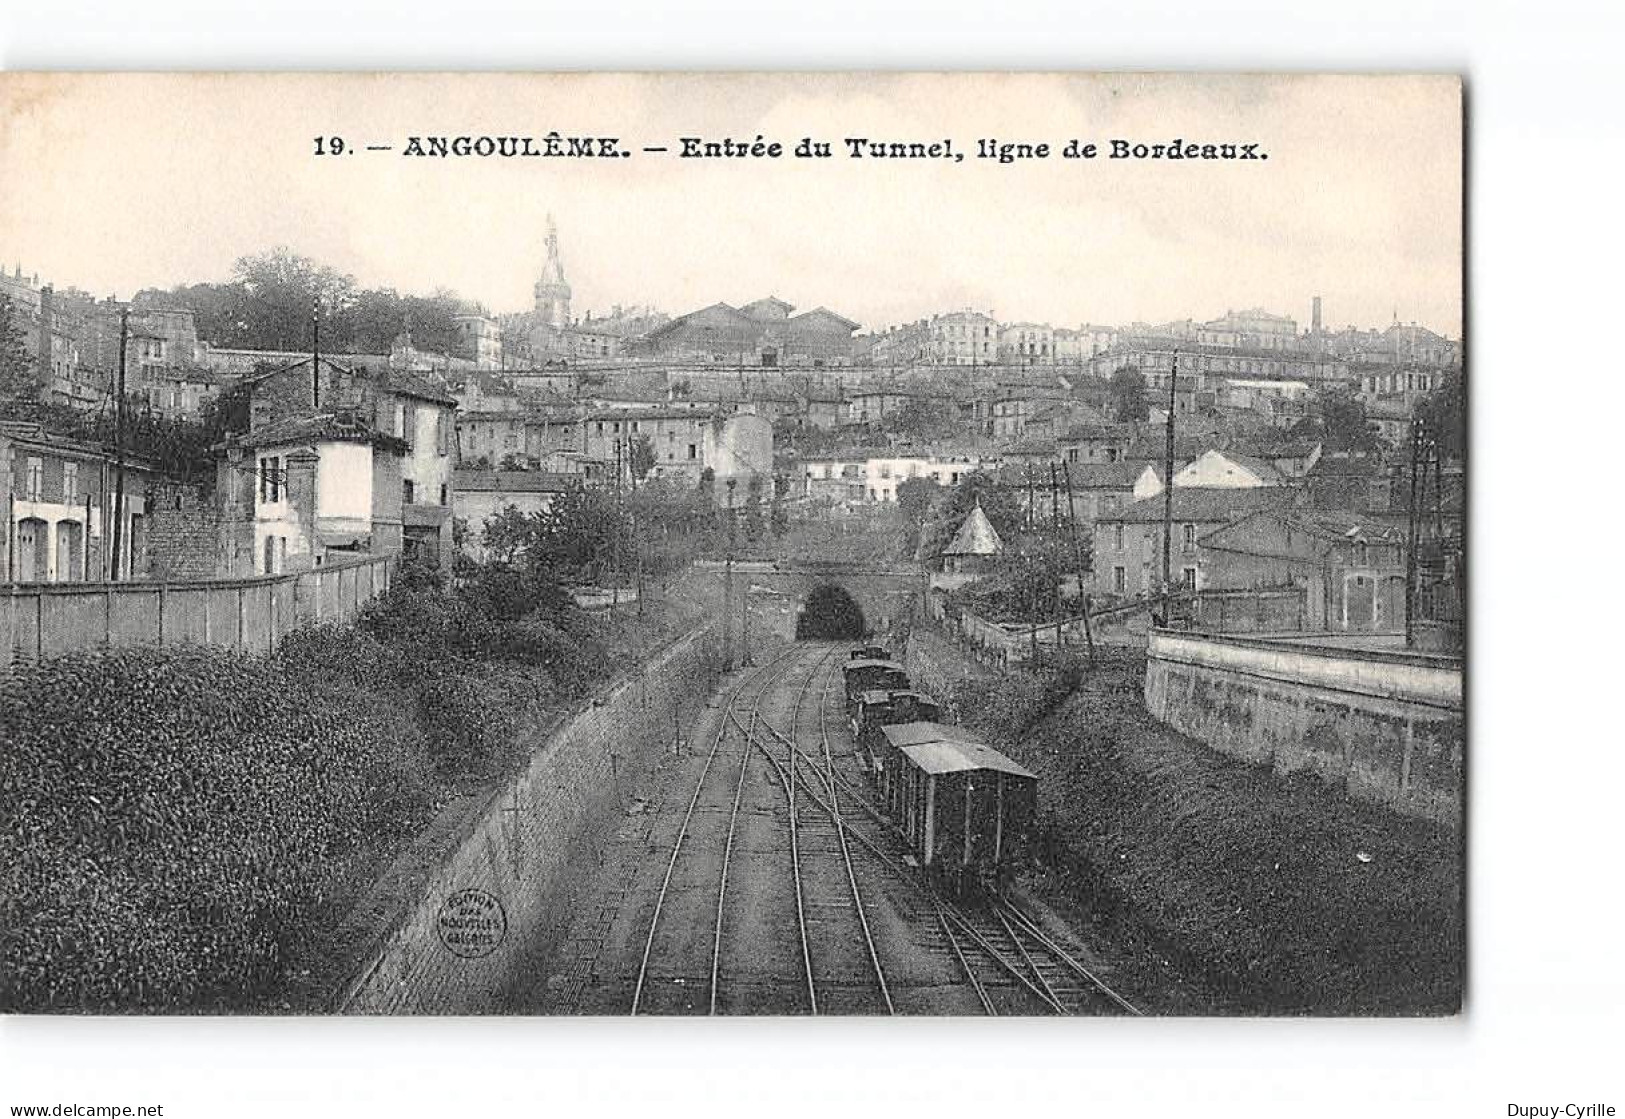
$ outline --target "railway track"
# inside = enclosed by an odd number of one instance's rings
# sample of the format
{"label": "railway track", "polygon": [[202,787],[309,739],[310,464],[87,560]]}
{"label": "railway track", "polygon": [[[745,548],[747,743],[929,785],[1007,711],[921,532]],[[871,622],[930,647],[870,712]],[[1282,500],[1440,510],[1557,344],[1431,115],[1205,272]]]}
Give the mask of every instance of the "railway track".
{"label": "railway track", "polygon": [[[704,841],[696,839],[697,823],[707,814],[697,812],[708,789],[714,787],[727,766],[718,764],[724,757],[723,748],[732,727],[739,726],[746,734],[739,765],[733,781],[725,832],[720,836],[723,857],[711,927],[706,1003],[709,1014],[720,1010],[722,941],[725,921],[728,879],[751,751],[750,742],[764,696],[798,652],[789,647],[764,664],[739,679],[725,697],[722,714],[679,826],[655,900],[644,942],[629,1011],[634,1016],[647,1009],[657,939],[664,930],[662,918],[669,918],[675,877],[682,855]],[[739,719],[737,708],[742,696],[752,687],[756,688],[745,723]],[[667,976],[673,985],[686,987],[692,975]],[[686,992],[678,1010],[691,1010],[694,1004]],[[661,1011],[670,1012],[672,1007],[662,1006]]]}
{"label": "railway track", "polygon": [[[995,896],[973,905],[943,896],[911,861],[904,838],[871,796],[846,729],[832,735],[830,706],[836,647],[791,646],[735,681],[727,693],[668,858],[642,945],[629,1013],[740,1013],[885,1014],[944,1011],[945,982],[959,984],[951,1004],[990,1014],[1090,1014],[1139,1012],[1010,898]],[[883,898],[889,936],[873,927],[870,901]],[[936,977],[923,992],[890,974],[895,967],[917,984],[922,970]]]}
{"label": "railway track", "polygon": [[[798,898],[805,892],[817,935],[803,937],[808,951],[808,982],[816,988],[814,956],[825,987],[824,1012],[848,1014],[894,1014],[896,1010],[870,924],[838,804],[834,813],[825,813],[798,801],[800,767],[790,764],[785,771],[794,841],[815,868],[825,872],[801,879],[798,860]],[[796,741],[800,738],[803,706],[822,669],[826,686],[833,664],[834,646],[816,662],[798,690],[791,712],[789,740]],[[818,691],[815,727],[827,767],[831,766],[822,688]]]}
{"label": "railway track", "polygon": [[[781,781],[791,782],[798,767],[807,771],[811,779],[807,797],[832,823],[844,846],[850,837],[927,902],[927,909],[914,915],[933,919],[947,949],[986,1013],[1142,1013],[1048,934],[1014,902],[1000,895],[977,905],[962,904],[941,895],[905,862],[901,833],[852,780],[838,773],[828,740],[827,681],[819,703],[821,759],[808,756],[793,739],[765,721],[761,725],[791,751],[793,763],[788,772],[781,765]],[[879,826],[884,842],[846,820],[839,804],[843,791]],[[758,744],[772,760],[771,751],[758,739]],[[850,870],[850,846],[845,849]]]}

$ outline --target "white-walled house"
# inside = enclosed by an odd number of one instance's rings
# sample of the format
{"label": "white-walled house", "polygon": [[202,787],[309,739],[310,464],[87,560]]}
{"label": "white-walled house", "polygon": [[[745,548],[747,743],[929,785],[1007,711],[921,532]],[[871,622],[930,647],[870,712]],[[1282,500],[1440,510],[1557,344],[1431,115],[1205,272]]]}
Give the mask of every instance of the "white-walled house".
{"label": "white-walled house", "polygon": [[404,451],[397,440],[385,439],[353,418],[325,414],[265,425],[227,446],[218,484],[224,494],[227,522],[238,529],[227,550],[231,569],[238,574],[276,574],[309,569],[349,553],[400,552],[402,545],[402,490],[400,482]]}

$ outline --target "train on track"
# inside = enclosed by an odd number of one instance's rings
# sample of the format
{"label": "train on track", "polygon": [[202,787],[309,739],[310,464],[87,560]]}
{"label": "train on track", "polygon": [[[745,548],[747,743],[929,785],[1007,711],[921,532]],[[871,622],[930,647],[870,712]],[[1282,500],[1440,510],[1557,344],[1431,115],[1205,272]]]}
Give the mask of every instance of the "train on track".
{"label": "train on track", "polygon": [[855,717],[859,699],[866,692],[874,690],[896,690],[907,689],[912,685],[903,665],[891,659],[851,658],[842,665],[847,713],[849,720]]}
{"label": "train on track", "polygon": [[860,765],[871,773],[878,773],[883,743],[880,730],[887,725],[920,721],[937,721],[940,717],[940,706],[931,696],[911,688],[898,689],[873,689],[863,692],[858,696],[850,724],[857,746]]}
{"label": "train on track", "polygon": [[914,688],[902,664],[869,653],[887,651],[873,646],[854,650],[844,666],[848,718],[857,744],[859,761],[874,779],[886,810],[907,841],[912,858],[957,894],[995,888],[1030,848],[1037,798],[1037,776],[963,728],[939,722],[941,708],[932,697]]}

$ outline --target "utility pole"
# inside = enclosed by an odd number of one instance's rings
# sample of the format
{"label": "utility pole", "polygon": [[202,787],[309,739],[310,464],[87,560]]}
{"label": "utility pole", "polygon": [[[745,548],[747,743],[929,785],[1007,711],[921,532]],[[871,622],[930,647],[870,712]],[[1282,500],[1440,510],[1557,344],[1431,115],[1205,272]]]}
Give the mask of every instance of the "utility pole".
{"label": "utility pole", "polygon": [[724,599],[721,621],[722,625],[723,671],[731,671],[733,667],[732,658],[732,638],[733,558],[731,552],[725,562]]}
{"label": "utility pole", "polygon": [[615,454],[615,517],[613,525],[612,548],[612,556],[614,572],[612,585],[611,622],[614,622],[614,613],[618,606],[619,579],[621,575],[622,564],[621,555],[622,517],[622,480],[621,476],[622,450],[621,440],[617,438],[614,442]]}
{"label": "utility pole", "polygon": [[1062,466],[1067,492],[1070,528],[1078,581],[1079,597],[1089,657],[1092,665],[1094,660],[1094,646],[1089,615],[1089,596],[1085,586],[1085,576],[1082,551],[1078,536],[1073,491],[1068,463],[1063,462]]}
{"label": "utility pole", "polygon": [[[1064,645],[1063,617],[1060,588],[1059,565],[1055,570],[1053,612],[1056,634],[1056,644],[1058,649]],[[1059,538],[1058,497],[1058,473],[1056,464],[1052,462],[1050,466],[1050,483],[1052,502],[1052,532],[1057,543]]]}
{"label": "utility pole", "polygon": [[1418,498],[1418,467],[1421,451],[1423,432],[1421,421],[1413,417],[1411,425],[1410,470],[1407,529],[1405,616],[1405,646],[1411,648],[1414,640],[1414,618],[1416,571],[1416,552],[1419,521]]}
{"label": "utility pole", "polygon": [[128,326],[129,310],[125,307],[120,310],[120,332],[118,365],[116,373],[115,437],[115,491],[113,512],[111,578],[114,583],[121,578],[121,554],[123,546],[123,532],[125,497],[125,405]]}
{"label": "utility pole", "polygon": [[745,574],[740,595],[741,605],[741,667],[752,666],[753,662],[750,654],[749,637],[749,596],[751,584],[749,575]]}
{"label": "utility pole", "polygon": [[320,407],[320,374],[319,370],[320,356],[319,325],[319,300],[313,300],[311,320],[312,330],[312,404],[314,410]]}
{"label": "utility pole", "polygon": [[1165,441],[1164,521],[1162,560],[1163,610],[1163,623],[1166,627],[1171,620],[1171,537],[1174,478],[1175,422],[1176,395],[1179,351],[1176,345],[1173,351],[1170,376]]}

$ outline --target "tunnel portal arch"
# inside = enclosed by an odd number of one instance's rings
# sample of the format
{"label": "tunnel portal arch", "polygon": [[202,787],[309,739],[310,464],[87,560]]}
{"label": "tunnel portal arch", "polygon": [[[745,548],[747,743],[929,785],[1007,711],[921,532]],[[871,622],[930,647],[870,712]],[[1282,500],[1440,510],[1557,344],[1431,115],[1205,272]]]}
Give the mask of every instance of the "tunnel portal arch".
{"label": "tunnel portal arch", "polygon": [[837,583],[821,582],[812,587],[804,599],[796,616],[795,635],[796,640],[857,640],[866,637],[869,631],[862,606],[846,588]]}

